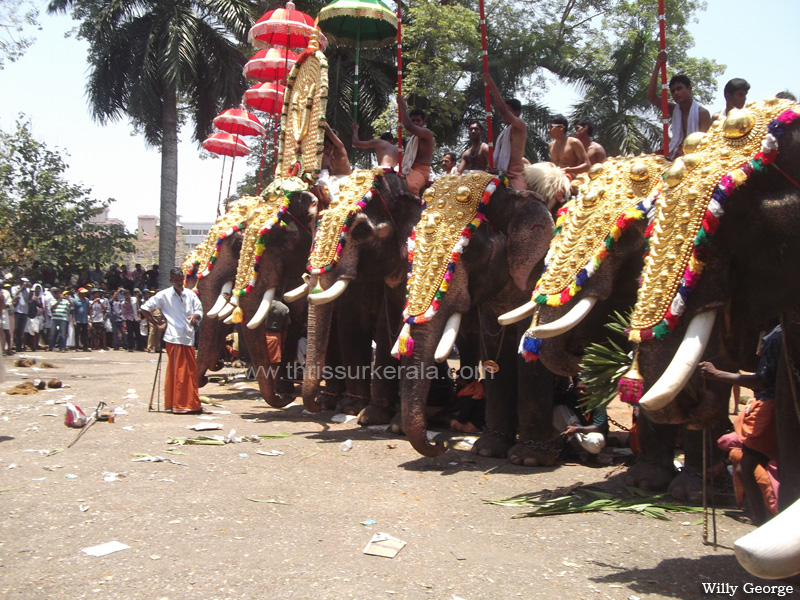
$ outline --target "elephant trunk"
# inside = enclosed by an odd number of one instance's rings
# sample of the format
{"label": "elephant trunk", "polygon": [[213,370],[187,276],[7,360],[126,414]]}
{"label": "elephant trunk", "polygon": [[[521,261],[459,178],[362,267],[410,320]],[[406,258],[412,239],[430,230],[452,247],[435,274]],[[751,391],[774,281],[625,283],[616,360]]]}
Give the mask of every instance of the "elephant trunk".
{"label": "elephant trunk", "polygon": [[326,351],[328,344],[334,308],[334,303],[325,303],[317,305],[310,304],[308,318],[308,341],[304,377],[302,387],[302,396],[305,409],[313,413],[319,413],[323,407],[316,401],[316,396],[319,391],[323,370],[326,360]]}
{"label": "elephant trunk", "polygon": [[427,398],[430,388],[430,381],[426,376],[424,365],[416,361],[412,368],[419,368],[419,376],[414,378],[407,378],[403,380],[401,393],[402,399],[402,420],[404,431],[413,448],[422,455],[428,457],[436,457],[446,452],[446,447],[442,442],[430,443],[427,438],[426,415]]}

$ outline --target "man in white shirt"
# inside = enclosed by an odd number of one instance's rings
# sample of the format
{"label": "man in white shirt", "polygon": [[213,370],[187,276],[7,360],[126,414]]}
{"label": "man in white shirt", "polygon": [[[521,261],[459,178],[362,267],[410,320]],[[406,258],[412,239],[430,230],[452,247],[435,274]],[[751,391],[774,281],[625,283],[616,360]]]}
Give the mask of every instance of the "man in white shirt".
{"label": "man in white shirt", "polygon": [[[168,357],[165,381],[165,409],[176,414],[186,414],[199,413],[203,411],[199,398],[197,367],[194,345],[195,326],[203,317],[202,305],[197,295],[192,291],[183,290],[183,274],[180,268],[175,267],[170,272],[169,280],[172,286],[157,293],[143,304],[140,310],[152,327],[164,333],[164,344]],[[165,320],[157,322],[152,314],[155,309],[160,309]]]}

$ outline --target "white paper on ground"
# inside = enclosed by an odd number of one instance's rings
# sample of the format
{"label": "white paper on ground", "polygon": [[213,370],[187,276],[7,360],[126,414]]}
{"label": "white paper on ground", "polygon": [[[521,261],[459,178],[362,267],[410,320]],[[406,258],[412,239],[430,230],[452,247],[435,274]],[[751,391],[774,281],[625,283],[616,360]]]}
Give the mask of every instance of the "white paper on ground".
{"label": "white paper on ground", "polygon": [[187,426],[187,429],[198,431],[202,431],[219,430],[223,428],[223,425],[219,423],[198,423],[193,425]]}
{"label": "white paper on ground", "polygon": [[82,549],[81,551],[90,556],[99,557],[130,548],[131,547],[118,541],[113,541],[103,544]]}
{"label": "white paper on ground", "polygon": [[395,557],[407,543],[384,533],[376,533],[371,539],[362,552],[366,554],[391,558]]}

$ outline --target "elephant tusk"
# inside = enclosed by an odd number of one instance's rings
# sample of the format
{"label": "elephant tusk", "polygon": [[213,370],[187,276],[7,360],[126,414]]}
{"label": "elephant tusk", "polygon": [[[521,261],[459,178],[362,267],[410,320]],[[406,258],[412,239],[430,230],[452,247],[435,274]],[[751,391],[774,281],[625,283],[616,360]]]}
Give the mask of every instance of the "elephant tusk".
{"label": "elephant tusk", "polygon": [[716,315],[716,310],[710,310],[697,314],[690,322],[682,341],[671,362],[660,378],[644,395],[638,404],[647,410],[654,411],[661,410],[668,406],[688,382],[703,354],[712,332]]}
{"label": "elephant tusk", "polygon": [[233,288],[234,280],[228,280],[223,285],[220,293],[214,305],[207,313],[207,317],[212,318],[216,318],[228,302],[224,295],[225,294],[230,294]]}
{"label": "elephant tusk", "polygon": [[498,317],[498,323],[505,326],[515,323],[531,316],[535,311],[538,305],[534,301],[530,301],[523,305]]}
{"label": "elephant tusk", "polygon": [[233,295],[229,301],[222,309],[218,314],[218,318],[222,319],[226,319],[235,309],[238,305],[238,296]]}
{"label": "elephant tusk", "polygon": [[587,316],[598,301],[598,297],[584,297],[579,300],[570,310],[566,315],[552,322],[534,327],[532,332],[534,336],[543,339],[552,338],[567,332],[576,326]]}
{"label": "elephant tusk", "polygon": [[347,288],[349,284],[349,280],[339,279],[328,289],[318,293],[309,295],[308,298],[309,303],[313,305],[318,305],[327,303],[332,301],[339,297]]}
{"label": "elephant tusk", "polygon": [[308,295],[309,291],[309,283],[303,283],[303,284],[294,289],[287,292],[283,295],[283,298],[288,304]]}
{"label": "elephant tusk", "polygon": [[254,316],[247,324],[247,329],[257,329],[265,319],[269,311],[273,299],[275,295],[275,286],[266,290],[263,295],[261,302]]}
{"label": "elephant tusk", "polygon": [[224,324],[231,324],[233,321],[233,315],[232,313],[228,315],[223,321]]}
{"label": "elephant tusk", "polygon": [[455,343],[459,329],[462,316],[462,314],[457,312],[449,317],[445,325],[444,331],[435,352],[434,357],[435,361],[440,363],[446,360],[450,354]]}
{"label": "elephant tusk", "polygon": [[737,540],[734,545],[736,557],[742,567],[755,576],[765,579],[783,579],[800,573],[800,500],[798,500],[759,528]]}

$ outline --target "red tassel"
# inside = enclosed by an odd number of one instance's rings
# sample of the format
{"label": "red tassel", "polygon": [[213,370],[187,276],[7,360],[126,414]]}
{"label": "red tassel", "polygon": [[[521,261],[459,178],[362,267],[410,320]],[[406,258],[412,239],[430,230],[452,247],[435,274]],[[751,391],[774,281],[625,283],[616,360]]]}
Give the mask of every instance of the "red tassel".
{"label": "red tassel", "polygon": [[638,348],[637,350],[631,367],[620,380],[618,387],[619,396],[621,401],[632,404],[638,404],[643,395],[644,385],[644,380],[638,370]]}

